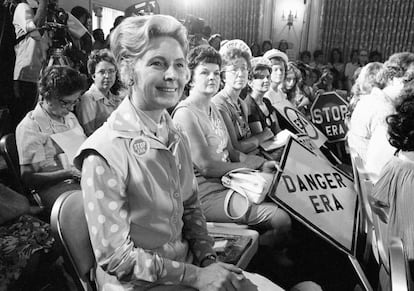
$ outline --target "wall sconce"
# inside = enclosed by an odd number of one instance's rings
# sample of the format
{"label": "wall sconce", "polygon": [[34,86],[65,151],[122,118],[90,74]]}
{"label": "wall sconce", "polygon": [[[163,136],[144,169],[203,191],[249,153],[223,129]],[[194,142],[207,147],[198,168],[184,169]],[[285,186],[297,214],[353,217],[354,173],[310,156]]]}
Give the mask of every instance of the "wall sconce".
{"label": "wall sconce", "polygon": [[283,11],[282,17],[282,21],[286,21],[287,22],[286,26],[287,25],[289,29],[290,30],[293,25],[293,22],[297,20],[297,13],[296,11],[294,16],[292,12],[290,9],[288,16],[287,14],[287,18],[285,15],[285,11]]}

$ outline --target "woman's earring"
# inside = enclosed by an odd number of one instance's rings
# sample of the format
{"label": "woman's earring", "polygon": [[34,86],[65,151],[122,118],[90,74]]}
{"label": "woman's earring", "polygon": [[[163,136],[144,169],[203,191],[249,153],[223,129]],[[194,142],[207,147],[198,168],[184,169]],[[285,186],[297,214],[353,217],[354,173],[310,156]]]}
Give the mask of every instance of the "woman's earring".
{"label": "woman's earring", "polygon": [[128,83],[128,86],[131,87],[134,85],[134,80],[131,78]]}

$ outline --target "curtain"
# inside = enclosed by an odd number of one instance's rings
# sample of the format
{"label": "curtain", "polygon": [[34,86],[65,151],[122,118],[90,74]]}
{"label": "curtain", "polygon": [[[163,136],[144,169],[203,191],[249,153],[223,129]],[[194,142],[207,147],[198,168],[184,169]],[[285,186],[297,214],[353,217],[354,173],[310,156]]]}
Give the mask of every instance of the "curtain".
{"label": "curtain", "polygon": [[383,59],[387,58],[392,54],[396,52],[409,51],[414,51],[414,0],[324,0],[321,27],[322,34],[321,41],[321,47],[327,56],[332,48],[340,48],[346,57],[343,61],[348,62],[351,49],[366,49],[370,51],[376,50],[382,53]]}
{"label": "curtain", "polygon": [[256,40],[260,13],[260,1],[256,0],[190,0],[186,1],[187,4],[183,4],[183,1],[175,0],[174,11],[170,11],[170,14],[180,19],[184,19],[188,14],[201,18],[205,20],[205,25],[209,25],[212,29],[212,34],[218,33],[221,34],[224,39],[240,39],[249,44]]}

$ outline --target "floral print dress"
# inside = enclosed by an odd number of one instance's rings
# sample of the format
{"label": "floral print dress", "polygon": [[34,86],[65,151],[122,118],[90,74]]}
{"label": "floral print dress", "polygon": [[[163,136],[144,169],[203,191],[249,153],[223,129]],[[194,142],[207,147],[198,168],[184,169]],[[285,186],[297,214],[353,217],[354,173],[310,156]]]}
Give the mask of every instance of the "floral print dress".
{"label": "floral print dress", "polygon": [[21,275],[33,254],[40,252],[48,253],[53,245],[54,241],[48,224],[30,215],[23,215],[15,219],[7,222],[0,227],[0,291],[7,290],[13,290],[14,285]]}

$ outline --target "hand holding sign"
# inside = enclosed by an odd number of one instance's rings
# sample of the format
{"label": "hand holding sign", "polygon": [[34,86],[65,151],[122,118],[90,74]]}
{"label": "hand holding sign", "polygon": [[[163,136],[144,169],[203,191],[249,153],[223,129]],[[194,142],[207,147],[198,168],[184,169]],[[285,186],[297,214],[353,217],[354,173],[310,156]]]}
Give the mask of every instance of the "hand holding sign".
{"label": "hand holding sign", "polygon": [[276,161],[267,161],[262,165],[261,170],[262,171],[268,173],[272,173],[278,171],[282,171],[279,165]]}

